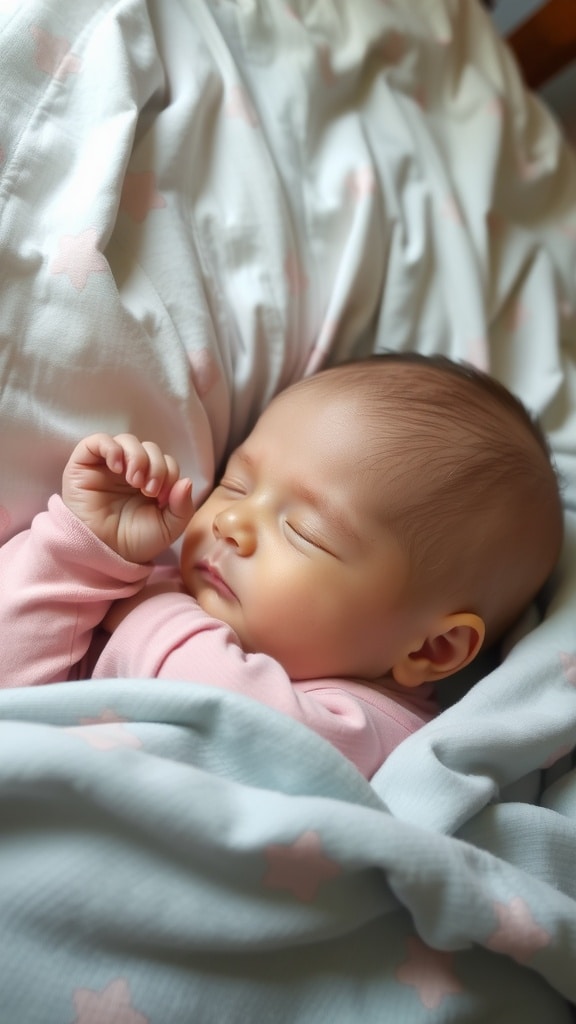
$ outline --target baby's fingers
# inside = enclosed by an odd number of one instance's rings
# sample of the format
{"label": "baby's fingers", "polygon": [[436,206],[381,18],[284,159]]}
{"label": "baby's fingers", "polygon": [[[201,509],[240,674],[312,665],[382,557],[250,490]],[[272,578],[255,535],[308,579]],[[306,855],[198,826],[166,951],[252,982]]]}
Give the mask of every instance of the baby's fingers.
{"label": "baby's fingers", "polygon": [[167,506],[168,511],[175,517],[184,521],[184,525],[187,525],[194,512],[192,496],[192,484],[190,478],[179,478],[172,487],[169,496]]}
{"label": "baby's fingers", "polygon": [[73,453],[72,459],[82,465],[93,466],[104,463],[112,473],[124,476],[127,482],[134,486],[133,479],[138,472],[143,473],[147,472],[148,464],[148,457],[141,443],[135,436],[127,434],[121,434],[114,437],[104,433],[97,433],[90,436],[81,441]]}
{"label": "baby's fingers", "polygon": [[[156,463],[156,470],[144,488],[144,493],[148,496],[155,498],[160,508],[166,507],[169,502],[169,497],[172,489],[180,477],[180,471],[178,463],[172,456],[162,454],[163,464]],[[145,447],[148,448],[148,443],[145,442]]]}
{"label": "baby's fingers", "polygon": [[157,444],[150,442],[142,442],[132,434],[117,435],[114,439],[122,449],[123,455],[125,480],[133,488],[140,491],[147,496],[157,498],[165,485],[165,481],[173,474],[173,460],[165,456]]}
{"label": "baby's fingers", "polygon": [[105,433],[96,433],[85,438],[77,444],[71,455],[69,462],[69,466],[94,467],[104,463],[113,473],[122,473],[124,468],[124,457],[122,447],[115,438]]}
{"label": "baby's fingers", "polygon": [[149,467],[148,476],[142,488],[143,493],[150,497],[155,498],[161,508],[167,503],[171,488],[178,479],[180,475],[178,463],[172,456],[164,454],[160,448],[154,442],[142,442],[149,459]]}
{"label": "baby's fingers", "polygon": [[179,478],[172,486],[166,500],[166,504],[162,511],[162,515],[170,536],[172,543],[182,534],[192,516],[194,511],[192,499],[192,484],[189,478]]}

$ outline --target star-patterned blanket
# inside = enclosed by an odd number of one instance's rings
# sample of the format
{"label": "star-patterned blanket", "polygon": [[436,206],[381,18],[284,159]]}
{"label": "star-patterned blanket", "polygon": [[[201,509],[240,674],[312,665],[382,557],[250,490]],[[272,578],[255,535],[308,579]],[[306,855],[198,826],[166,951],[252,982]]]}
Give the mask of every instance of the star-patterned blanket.
{"label": "star-patterned blanket", "polygon": [[0,692],[0,1024],[283,1024],[505,1022],[568,1024],[576,998],[576,632],[576,160],[549,114],[523,87],[518,70],[476,0],[0,0],[0,541],[26,526],[56,488],[71,445],[92,429],[133,430],[172,450],[202,497],[222,460],[276,390],[327,363],[387,348],[440,352],[486,367],[521,396],[547,429],[563,481],[567,539],[559,572],[534,620],[509,638],[499,660],[482,666],[463,696],[395,751],[370,783],[318,736],[252,701],[188,684],[122,679]]}

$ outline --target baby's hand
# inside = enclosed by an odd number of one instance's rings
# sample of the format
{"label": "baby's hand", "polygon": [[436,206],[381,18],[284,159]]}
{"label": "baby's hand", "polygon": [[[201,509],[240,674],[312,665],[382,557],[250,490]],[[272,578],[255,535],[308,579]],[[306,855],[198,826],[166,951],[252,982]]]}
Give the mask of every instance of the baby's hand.
{"label": "baby's hand", "polygon": [[64,470],[62,489],[63,501],[101,540],[128,561],[144,563],[153,559],[166,549],[181,535],[193,513],[190,480],[180,478],[179,466],[171,456],[165,455],[157,445],[151,442],[141,442],[133,435],[121,434],[114,437],[100,432],[87,437],[76,446]]}

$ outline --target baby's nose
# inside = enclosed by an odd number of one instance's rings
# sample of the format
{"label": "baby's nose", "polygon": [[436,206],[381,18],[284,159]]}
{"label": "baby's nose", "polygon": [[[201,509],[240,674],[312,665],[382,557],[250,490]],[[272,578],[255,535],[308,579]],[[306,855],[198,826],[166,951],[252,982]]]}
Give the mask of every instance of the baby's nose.
{"label": "baby's nose", "polygon": [[213,520],[213,532],[216,538],[233,546],[237,554],[243,557],[247,557],[253,553],[256,547],[256,530],[253,520],[241,502],[237,501],[234,505],[219,512]]}

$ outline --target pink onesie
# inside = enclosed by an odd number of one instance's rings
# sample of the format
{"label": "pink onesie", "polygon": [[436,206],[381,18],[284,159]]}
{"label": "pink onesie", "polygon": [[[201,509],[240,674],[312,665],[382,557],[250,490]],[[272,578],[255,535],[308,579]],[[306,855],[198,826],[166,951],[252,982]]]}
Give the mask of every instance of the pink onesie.
{"label": "pink onesie", "polygon": [[429,686],[408,692],[387,678],[370,685],[350,679],[291,680],[278,662],[266,654],[245,654],[229,626],[205,614],[193,597],[181,592],[159,593],[142,602],[127,615],[102,647],[102,630],[95,632],[114,600],[138,593],[158,569],[125,561],[104,544],[54,495],[46,511],[36,516],[30,528],[0,547],[0,635],[2,639],[3,671],[0,685],[7,687],[29,686],[80,678],[160,678],[200,683],[246,695],[304,724],[336,746],[368,779],[401,741],[432,718],[438,712]]}

